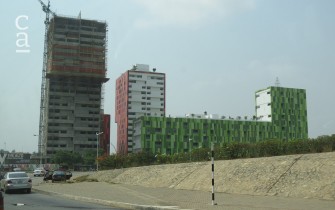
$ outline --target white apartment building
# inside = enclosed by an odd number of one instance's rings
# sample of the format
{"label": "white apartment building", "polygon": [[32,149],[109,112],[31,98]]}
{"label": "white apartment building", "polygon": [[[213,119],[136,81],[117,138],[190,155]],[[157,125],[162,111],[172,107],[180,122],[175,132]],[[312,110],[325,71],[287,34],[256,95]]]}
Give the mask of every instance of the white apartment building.
{"label": "white apartment building", "polygon": [[155,68],[150,72],[149,65],[143,64],[137,64],[130,70],[121,75],[116,82],[116,108],[115,121],[117,124],[117,151],[124,154],[126,153],[130,153],[140,145],[135,145],[132,138],[134,120],[142,116],[165,116],[165,106],[166,102],[165,93],[166,86],[165,81],[165,74],[156,72]]}

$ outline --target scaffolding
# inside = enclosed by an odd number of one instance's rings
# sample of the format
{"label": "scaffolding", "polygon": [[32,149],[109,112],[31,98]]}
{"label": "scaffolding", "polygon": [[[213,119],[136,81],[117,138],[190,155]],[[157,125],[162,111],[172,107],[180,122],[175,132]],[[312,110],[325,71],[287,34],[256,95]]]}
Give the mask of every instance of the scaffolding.
{"label": "scaffolding", "polygon": [[51,20],[49,35],[49,47],[51,50],[50,65],[47,73],[51,75],[64,75],[73,76],[90,77],[98,79],[105,79],[107,70],[106,65],[107,39],[106,32],[107,34],[107,24],[102,22],[74,18],[70,18],[57,16]]}

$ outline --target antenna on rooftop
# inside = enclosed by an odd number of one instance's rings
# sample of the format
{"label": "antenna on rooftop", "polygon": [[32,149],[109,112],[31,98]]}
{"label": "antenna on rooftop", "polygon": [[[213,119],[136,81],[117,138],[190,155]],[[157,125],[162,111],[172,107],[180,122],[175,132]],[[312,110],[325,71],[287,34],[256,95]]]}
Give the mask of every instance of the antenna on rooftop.
{"label": "antenna on rooftop", "polygon": [[280,84],[279,79],[280,78],[276,77],[275,86],[280,87]]}

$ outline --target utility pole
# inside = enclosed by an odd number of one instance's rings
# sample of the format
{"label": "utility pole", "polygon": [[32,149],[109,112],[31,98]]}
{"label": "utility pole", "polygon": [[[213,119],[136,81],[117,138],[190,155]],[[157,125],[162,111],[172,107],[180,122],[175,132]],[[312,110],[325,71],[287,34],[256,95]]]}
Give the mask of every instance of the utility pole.
{"label": "utility pole", "polygon": [[97,161],[96,169],[98,172],[99,166],[98,159],[99,153],[98,155],[99,145],[99,137],[102,133],[103,135],[103,132],[97,133],[99,132],[96,133],[97,139],[97,147],[96,145],[97,149],[97,155],[96,160],[97,158],[96,162]]}

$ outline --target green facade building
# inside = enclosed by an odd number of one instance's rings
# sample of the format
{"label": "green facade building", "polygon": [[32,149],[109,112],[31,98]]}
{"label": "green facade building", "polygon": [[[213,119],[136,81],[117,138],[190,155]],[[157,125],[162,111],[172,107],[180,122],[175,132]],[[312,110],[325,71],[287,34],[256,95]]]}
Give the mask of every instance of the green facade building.
{"label": "green facade building", "polygon": [[135,123],[133,135],[134,141],[134,152],[139,151],[149,151],[153,153],[170,154],[188,152],[196,148],[210,148],[212,141],[217,145],[221,145],[225,142],[255,142],[276,139],[287,141],[297,139],[308,139],[308,133],[306,91],[303,89],[299,89],[279,87],[268,87],[268,88],[257,91],[255,95],[255,114],[252,118],[243,117],[231,118],[227,119],[223,116],[202,114],[204,115],[196,115],[192,114],[182,118],[145,116],[138,119]]}

